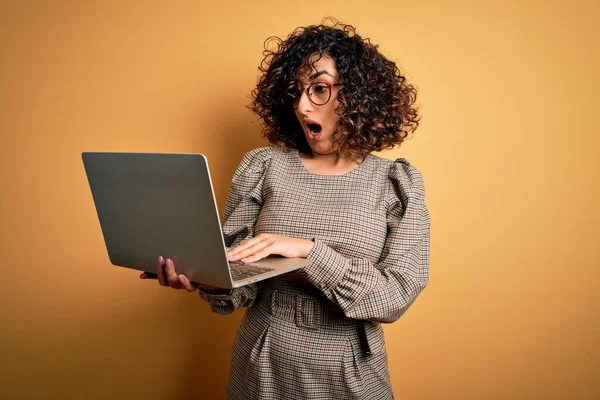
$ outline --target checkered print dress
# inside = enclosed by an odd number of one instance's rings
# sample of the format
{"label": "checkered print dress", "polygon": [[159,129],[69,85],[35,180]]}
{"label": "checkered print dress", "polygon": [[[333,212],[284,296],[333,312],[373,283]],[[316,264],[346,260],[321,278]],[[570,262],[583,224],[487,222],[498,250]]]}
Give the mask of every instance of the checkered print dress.
{"label": "checkered print dress", "polygon": [[394,322],[407,310],[428,282],[430,217],[425,202],[424,186],[421,174],[404,158],[393,162],[370,154],[354,171],[341,175],[319,175],[309,172],[301,162],[297,151],[266,147],[251,151],[245,156],[233,177],[225,212],[223,229],[227,245],[235,245],[262,232],[314,240],[315,244],[308,257],[313,264],[301,270],[219,294],[200,291],[200,297],[207,301],[214,312],[228,314],[240,307],[248,308],[236,335],[232,352],[227,399],[392,399],[384,337],[380,324]]}

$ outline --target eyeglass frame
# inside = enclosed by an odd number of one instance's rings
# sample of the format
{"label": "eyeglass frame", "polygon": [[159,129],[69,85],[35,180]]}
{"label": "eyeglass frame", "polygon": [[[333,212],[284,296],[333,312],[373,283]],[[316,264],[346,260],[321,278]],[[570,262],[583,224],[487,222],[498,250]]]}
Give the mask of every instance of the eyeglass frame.
{"label": "eyeglass frame", "polygon": [[[343,86],[343,83],[339,82],[334,84],[324,81],[314,81],[316,82],[312,82],[305,88],[307,89],[301,89],[300,93],[301,93],[299,97],[296,99],[294,99],[294,101],[299,100],[304,92],[306,92],[309,100],[313,105],[318,106],[323,106],[327,104],[331,99],[332,91],[333,87],[342,86]],[[316,84],[323,84],[327,86],[329,90],[329,97],[324,103],[320,104],[316,103],[312,98],[309,91],[311,87]]]}

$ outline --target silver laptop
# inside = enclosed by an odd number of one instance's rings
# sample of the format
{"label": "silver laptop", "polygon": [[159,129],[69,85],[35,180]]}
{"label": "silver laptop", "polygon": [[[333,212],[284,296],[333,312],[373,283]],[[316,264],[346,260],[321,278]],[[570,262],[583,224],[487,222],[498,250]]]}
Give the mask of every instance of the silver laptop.
{"label": "silver laptop", "polygon": [[203,154],[83,152],[82,159],[110,261],[116,266],[156,273],[156,264],[159,256],[173,259],[178,273],[184,273],[191,281],[223,288],[238,287],[298,269],[311,264],[307,259],[272,256],[251,264],[229,263],[226,256],[226,250],[207,160]]}

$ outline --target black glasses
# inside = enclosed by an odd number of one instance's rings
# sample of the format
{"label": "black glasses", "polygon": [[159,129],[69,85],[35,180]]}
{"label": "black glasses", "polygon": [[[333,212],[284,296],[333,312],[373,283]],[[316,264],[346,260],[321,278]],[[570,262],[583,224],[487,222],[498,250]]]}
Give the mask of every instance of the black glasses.
{"label": "black glasses", "polygon": [[[328,82],[320,81],[322,82],[314,82],[309,85],[305,90],[311,103],[317,106],[321,106],[326,104],[331,98],[332,88],[337,86],[341,86],[344,84],[340,83],[332,84]],[[297,83],[290,86],[286,92],[286,95],[290,97],[295,101],[301,97],[303,91],[298,83]]]}

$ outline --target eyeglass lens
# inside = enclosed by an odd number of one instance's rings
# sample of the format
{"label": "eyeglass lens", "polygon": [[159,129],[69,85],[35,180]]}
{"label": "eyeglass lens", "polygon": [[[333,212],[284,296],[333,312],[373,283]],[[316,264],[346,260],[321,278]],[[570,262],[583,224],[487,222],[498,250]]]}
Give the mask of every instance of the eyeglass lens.
{"label": "eyeglass lens", "polygon": [[316,82],[311,84],[308,89],[310,98],[315,104],[322,105],[328,102],[331,94],[329,86],[323,83]]}

